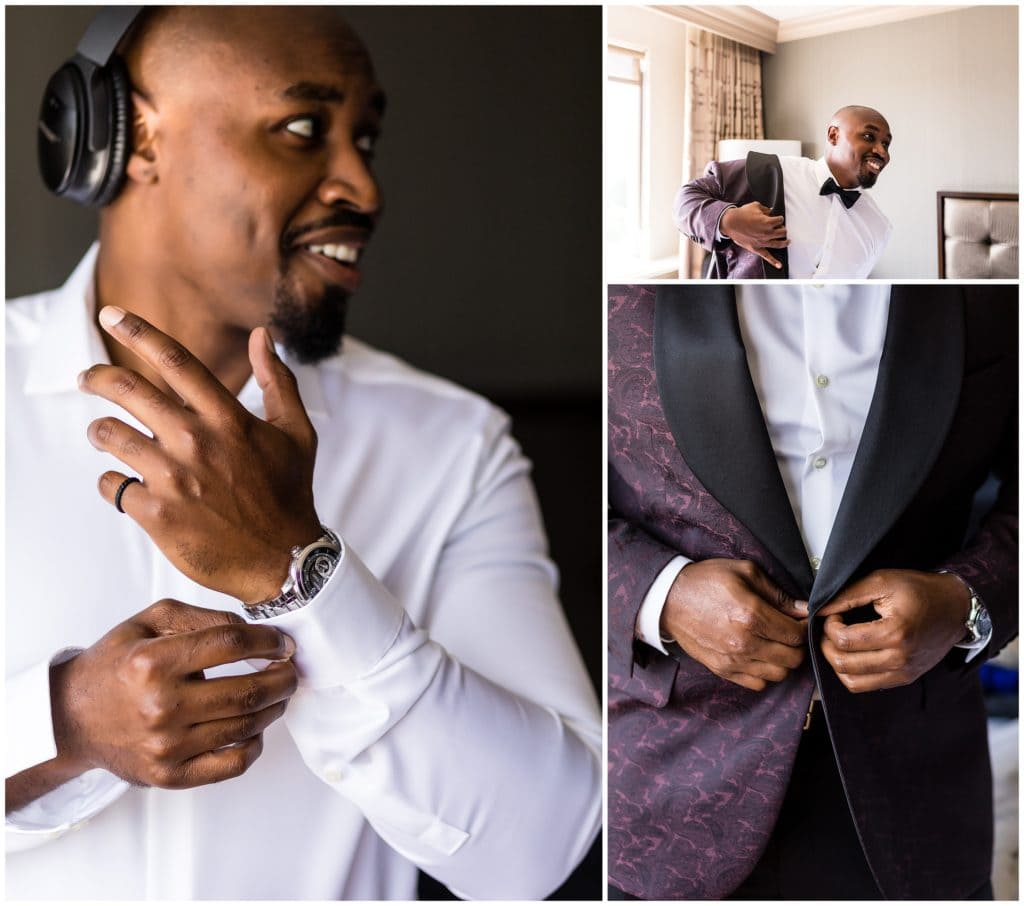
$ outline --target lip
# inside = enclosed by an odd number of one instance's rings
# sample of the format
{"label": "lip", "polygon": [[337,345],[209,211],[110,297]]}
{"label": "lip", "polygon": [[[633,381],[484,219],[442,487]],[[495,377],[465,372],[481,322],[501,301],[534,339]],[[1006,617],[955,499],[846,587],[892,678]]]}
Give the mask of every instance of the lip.
{"label": "lip", "polygon": [[318,273],[325,282],[340,286],[348,292],[353,293],[357,291],[362,281],[362,275],[357,264],[346,264],[305,248],[305,244],[295,249],[297,253],[297,259]]}
{"label": "lip", "polygon": [[865,158],[865,164],[876,174],[881,172],[885,168],[886,164],[881,158],[871,156]]}
{"label": "lip", "polygon": [[[291,251],[297,254],[298,259],[310,267],[326,282],[338,285],[350,293],[354,293],[360,286],[362,278],[358,263],[370,237],[369,231],[354,227],[339,227],[335,226],[311,231],[305,234],[291,246]],[[324,246],[327,245],[341,245],[356,249],[358,256],[355,263],[345,263],[311,250],[309,246]]]}

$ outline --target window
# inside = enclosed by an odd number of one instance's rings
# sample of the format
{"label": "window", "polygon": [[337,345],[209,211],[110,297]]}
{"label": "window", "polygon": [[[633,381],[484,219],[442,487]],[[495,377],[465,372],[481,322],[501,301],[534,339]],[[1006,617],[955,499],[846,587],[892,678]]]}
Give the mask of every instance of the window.
{"label": "window", "polygon": [[609,262],[621,264],[644,257],[643,238],[643,221],[644,77],[646,57],[645,53],[615,45],[608,45],[605,125],[606,232]]}

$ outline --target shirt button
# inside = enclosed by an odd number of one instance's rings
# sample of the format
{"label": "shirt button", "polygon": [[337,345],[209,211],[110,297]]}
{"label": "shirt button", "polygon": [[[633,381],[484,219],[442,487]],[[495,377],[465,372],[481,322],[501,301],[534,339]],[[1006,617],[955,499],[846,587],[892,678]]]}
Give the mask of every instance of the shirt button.
{"label": "shirt button", "polygon": [[822,389],[826,388],[830,384],[830,380],[828,376],[824,374],[818,374],[815,379],[815,383],[817,387]]}
{"label": "shirt button", "polygon": [[[825,285],[826,284],[820,283],[811,284],[814,289],[823,289]],[[820,265],[820,261],[816,266],[816,267]]]}
{"label": "shirt button", "polygon": [[324,774],[324,778],[328,783],[335,784],[341,782],[344,776],[344,772],[338,768],[329,768]]}
{"label": "shirt button", "polygon": [[825,468],[828,462],[827,458],[823,457],[817,457],[813,462],[813,467],[818,470]]}
{"label": "shirt button", "polygon": [[813,570],[816,571],[820,568],[821,563],[821,559],[815,556],[811,558],[810,563]]}

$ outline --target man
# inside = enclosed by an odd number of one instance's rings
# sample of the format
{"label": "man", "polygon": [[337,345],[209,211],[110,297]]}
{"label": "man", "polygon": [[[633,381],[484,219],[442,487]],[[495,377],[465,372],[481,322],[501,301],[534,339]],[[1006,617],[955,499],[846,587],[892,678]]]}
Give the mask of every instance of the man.
{"label": "man", "polygon": [[8,655],[7,894],[13,898],[411,899],[419,866],[465,897],[541,897],[558,885],[591,843],[600,819],[598,710],[558,605],[526,462],[508,435],[506,417],[480,399],[347,338],[339,356],[345,302],[360,282],[359,261],[382,209],[371,162],[384,104],[366,49],[329,9],[196,7],[153,10],[142,19],[125,50],[132,128],[123,189],[100,216],[100,240],[62,289],[8,304],[8,416],[21,427],[7,448],[9,526]]}
{"label": "man", "polygon": [[[1016,443],[1017,421],[1016,289],[761,284],[721,289],[614,287],[609,308],[609,501],[609,882],[628,899],[954,899],[991,897],[992,802],[985,725],[977,667],[1017,633]],[[965,541],[974,493],[992,470],[1004,479],[998,497],[973,537]]]}
{"label": "man", "polygon": [[749,153],[745,161],[711,162],[702,176],[683,186],[675,197],[674,219],[681,232],[713,254],[708,277],[728,278],[864,278],[869,276],[891,238],[892,225],[864,189],[871,188],[890,159],[891,132],[885,117],[871,108],[850,105],[835,112],[827,127],[825,155],[817,160]]}

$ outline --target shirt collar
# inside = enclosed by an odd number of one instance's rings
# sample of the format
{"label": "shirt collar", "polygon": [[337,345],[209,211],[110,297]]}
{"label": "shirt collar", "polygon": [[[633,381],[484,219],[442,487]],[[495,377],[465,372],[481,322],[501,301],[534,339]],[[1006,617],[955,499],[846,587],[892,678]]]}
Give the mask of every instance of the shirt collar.
{"label": "shirt collar", "polygon": [[[41,334],[31,355],[24,386],[25,395],[36,395],[78,391],[77,377],[82,371],[97,363],[109,364],[109,359],[94,317],[96,300],[94,275],[99,243],[94,242],[63,286],[53,293],[54,299],[41,325]],[[292,361],[284,350],[278,345],[278,354],[295,373],[300,395],[310,416],[327,416],[329,412],[321,381],[320,370],[314,365],[306,365]],[[237,397],[249,410],[263,412],[262,393],[251,375]]]}
{"label": "shirt collar", "polygon": [[42,323],[40,336],[33,349],[27,371],[24,387],[26,395],[48,394],[78,390],[77,377],[79,373],[97,362],[110,363],[93,317],[95,306],[95,298],[93,277],[99,244],[94,242],[64,285],[53,294],[53,301]]}
{"label": "shirt collar", "polygon": [[[820,157],[814,163],[814,176],[819,190],[829,178],[834,178],[824,157]],[[860,192],[860,187],[855,187],[851,189],[844,189],[844,191],[851,191]]]}

